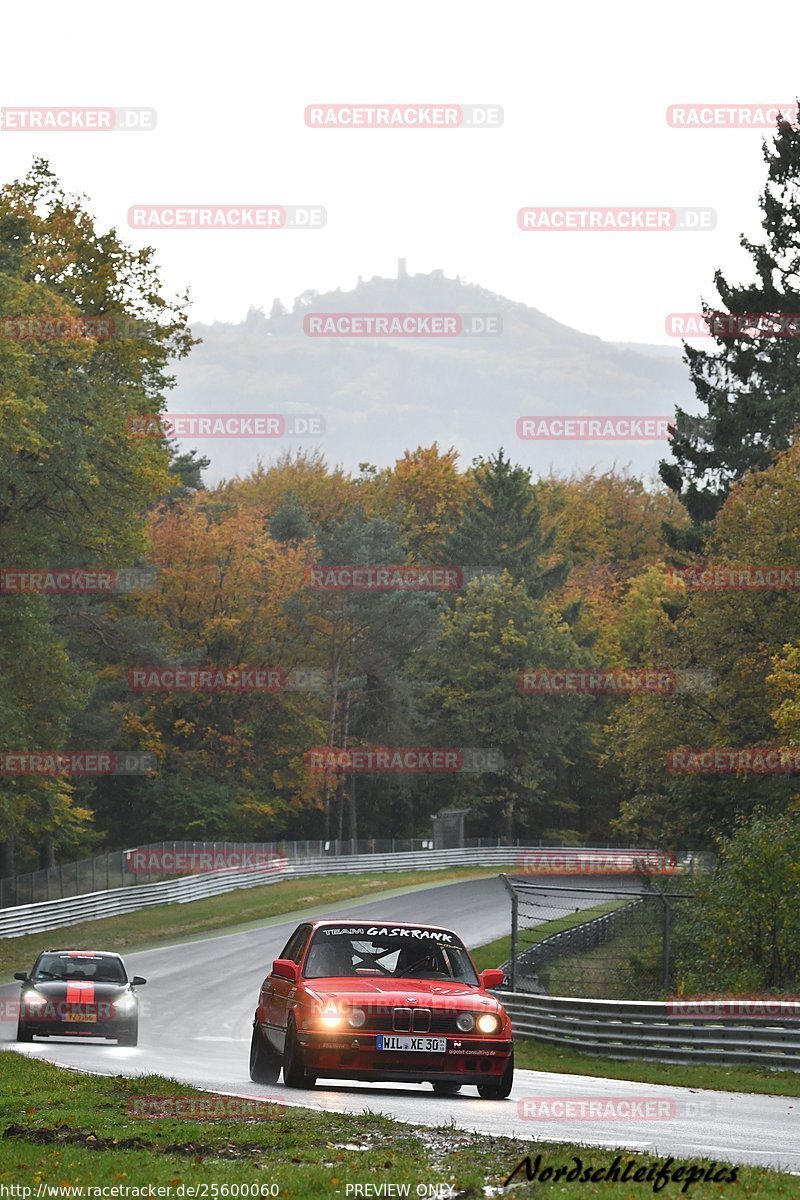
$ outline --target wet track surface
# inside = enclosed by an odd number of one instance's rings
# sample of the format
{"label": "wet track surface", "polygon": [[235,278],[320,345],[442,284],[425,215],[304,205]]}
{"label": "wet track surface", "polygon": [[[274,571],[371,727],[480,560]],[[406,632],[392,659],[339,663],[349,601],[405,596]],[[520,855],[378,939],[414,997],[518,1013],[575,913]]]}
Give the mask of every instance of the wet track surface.
{"label": "wet track surface", "polygon": [[[746,1163],[800,1173],[800,1098],[714,1092],[580,1076],[517,1070],[512,1096],[504,1102],[480,1101],[473,1087],[454,1097],[435,1096],[429,1086],[325,1082],[308,1091],[288,1090],[280,1082],[268,1088],[249,1081],[248,1056],[252,1017],[260,983],[297,922],[293,919],[256,929],[126,954],[128,969],[149,979],[142,993],[139,1046],[125,1049],[110,1043],[48,1039],[17,1047],[13,1020],[0,1024],[0,1046],[67,1066],[106,1074],[160,1073],[199,1087],[250,1097],[276,1096],[286,1103],[339,1112],[378,1111],[399,1120],[436,1125],[452,1120],[462,1128],[531,1141],[535,1138],[627,1149],[685,1160],[702,1156],[725,1162]],[[510,900],[499,878],[491,878],[436,886],[398,896],[336,907],[336,916],[356,919],[416,921],[453,927],[471,948],[506,934],[509,926]],[[526,1097],[554,1100],[657,1099],[667,1116],[657,1120],[522,1119],[517,1101]],[[52,945],[69,945],[69,929],[54,932]],[[19,984],[0,986],[0,996],[16,999]],[[598,903],[599,896],[587,895],[584,907]],[[594,1153],[599,1166],[604,1156]]]}

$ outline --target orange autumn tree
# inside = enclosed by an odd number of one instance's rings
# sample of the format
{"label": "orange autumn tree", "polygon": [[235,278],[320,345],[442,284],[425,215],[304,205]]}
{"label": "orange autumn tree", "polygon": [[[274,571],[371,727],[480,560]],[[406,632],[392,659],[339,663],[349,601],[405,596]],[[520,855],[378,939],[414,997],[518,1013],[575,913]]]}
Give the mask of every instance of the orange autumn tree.
{"label": "orange autumn tree", "polygon": [[[294,807],[316,803],[315,783],[306,778],[302,748],[320,740],[320,693],[312,690],[288,691],[173,691],[132,694],[124,726],[140,745],[160,754],[159,776],[150,783],[149,798],[156,812],[152,836],[233,837],[272,841]],[[141,666],[172,665],[219,668],[276,668],[286,672],[311,665],[302,631],[290,616],[291,598],[301,587],[310,548],[304,544],[279,544],[268,533],[263,512],[254,506],[232,504],[219,493],[200,494],[180,507],[162,508],[150,520],[151,559],[158,571],[157,587],[142,600],[142,615],[156,627],[162,661]]]}
{"label": "orange autumn tree", "polygon": [[458,472],[458,454],[454,447],[442,452],[435,441],[430,447],[418,447],[412,451],[406,450],[402,458],[397,460],[394,467],[375,474],[369,487],[373,495],[372,504],[365,503],[365,508],[373,514],[396,519],[401,537],[412,562],[423,564],[437,562],[437,553],[447,529],[457,523],[471,485],[471,474]]}

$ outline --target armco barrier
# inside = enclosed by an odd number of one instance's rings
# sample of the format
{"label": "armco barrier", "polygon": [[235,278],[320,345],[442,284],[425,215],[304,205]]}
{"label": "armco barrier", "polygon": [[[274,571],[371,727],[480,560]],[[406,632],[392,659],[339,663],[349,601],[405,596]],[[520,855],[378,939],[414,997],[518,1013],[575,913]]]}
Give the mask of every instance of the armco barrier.
{"label": "armco barrier", "polygon": [[[501,847],[490,847],[416,851],[404,853],[289,859],[267,867],[249,870],[235,869],[209,872],[157,883],[125,887],[0,910],[0,937],[13,937],[73,925],[82,921],[126,913],[161,904],[184,903],[239,889],[301,877],[374,871],[431,870],[451,866],[488,866],[513,868],[523,847]],[[561,860],[570,852],[578,859],[594,852],[589,848],[555,850]],[[679,860],[679,869],[685,868],[693,859],[688,853]],[[597,854],[615,853],[598,850]],[[657,852],[641,850],[642,854]]]}
{"label": "armco barrier", "polygon": [[763,1010],[763,1016],[714,1017],[698,1015],[673,1015],[666,1002],[598,1000],[544,996],[516,992],[496,991],[512,1019],[515,1036],[530,1037],[555,1045],[615,1059],[647,1059],[657,1061],[692,1062],[757,1063],[765,1067],[800,1070],[800,1016],[779,1017],[773,1014],[768,1004],[755,1002],[750,1006],[754,1014]]}

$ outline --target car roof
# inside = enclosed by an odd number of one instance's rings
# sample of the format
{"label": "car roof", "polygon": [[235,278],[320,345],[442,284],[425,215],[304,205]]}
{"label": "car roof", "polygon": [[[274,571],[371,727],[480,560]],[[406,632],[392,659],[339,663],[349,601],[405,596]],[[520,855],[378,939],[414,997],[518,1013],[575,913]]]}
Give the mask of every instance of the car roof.
{"label": "car roof", "polygon": [[310,924],[315,928],[322,926],[373,926],[404,927],[418,929],[426,929],[454,933],[451,928],[414,921],[403,920],[396,918],[371,918],[334,919],[330,920],[323,918],[316,919],[309,922],[301,922],[301,924]]}
{"label": "car roof", "polygon": [[54,948],[41,951],[39,957],[45,954],[62,954],[87,957],[110,958],[121,959],[121,955],[116,952],[68,948]]}

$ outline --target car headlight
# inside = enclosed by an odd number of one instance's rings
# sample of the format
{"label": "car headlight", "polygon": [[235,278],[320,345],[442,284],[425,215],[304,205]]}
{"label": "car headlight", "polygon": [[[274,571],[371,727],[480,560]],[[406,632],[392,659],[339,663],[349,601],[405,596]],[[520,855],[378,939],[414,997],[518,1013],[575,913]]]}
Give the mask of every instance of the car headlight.
{"label": "car headlight", "polygon": [[132,1011],[136,1005],[136,998],[130,994],[125,994],[115,1001],[114,1004],[115,1010],[126,1013]]}
{"label": "car headlight", "polygon": [[470,1013],[460,1013],[456,1020],[457,1028],[462,1032],[467,1033],[473,1030],[475,1023],[474,1016]]}
{"label": "car headlight", "polygon": [[480,1031],[487,1034],[495,1032],[499,1026],[499,1021],[497,1017],[489,1013],[485,1013],[480,1015],[477,1022],[477,1026]]}
{"label": "car headlight", "polygon": [[332,1029],[338,1028],[342,1023],[343,1019],[341,1014],[334,1005],[329,1005],[322,1014],[321,1023],[325,1028]]}
{"label": "car headlight", "polygon": [[23,1004],[27,1007],[40,1007],[46,1005],[47,1001],[45,997],[42,996],[34,990],[30,990],[23,993],[22,1000]]}
{"label": "car headlight", "polygon": [[348,1015],[348,1023],[355,1028],[361,1028],[365,1024],[366,1018],[366,1014],[362,1008],[353,1008]]}

